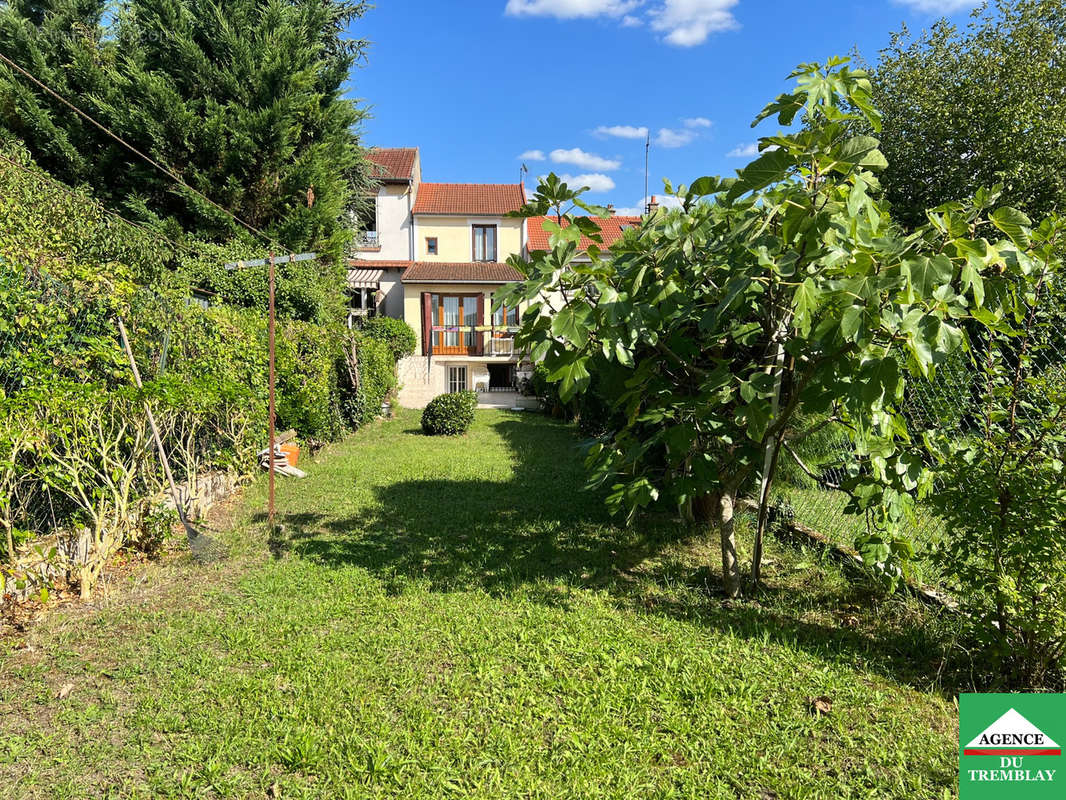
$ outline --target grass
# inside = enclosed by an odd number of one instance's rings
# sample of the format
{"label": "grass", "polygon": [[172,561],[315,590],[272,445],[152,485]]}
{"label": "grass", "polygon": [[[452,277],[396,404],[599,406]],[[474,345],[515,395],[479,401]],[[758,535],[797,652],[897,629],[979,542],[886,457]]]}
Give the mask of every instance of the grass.
{"label": "grass", "polygon": [[[278,486],[283,533],[268,541],[261,520],[263,486],[252,487],[225,525],[233,556],[219,565],[196,566],[182,557],[132,576],[91,608],[55,612],[0,654],[0,783],[12,797],[559,798],[563,797],[794,798],[939,798],[955,796],[958,721],[952,701],[936,688],[925,612],[852,583],[819,554],[769,543],[766,590],[754,600],[730,603],[715,593],[714,549],[706,538],[664,515],[625,528],[606,517],[600,497],[582,491],[583,469],[572,430],[543,417],[479,410],[473,430],[461,438],[425,438],[412,412],[369,427],[315,457],[306,480]],[[816,697],[832,706],[827,715],[815,712]]]}

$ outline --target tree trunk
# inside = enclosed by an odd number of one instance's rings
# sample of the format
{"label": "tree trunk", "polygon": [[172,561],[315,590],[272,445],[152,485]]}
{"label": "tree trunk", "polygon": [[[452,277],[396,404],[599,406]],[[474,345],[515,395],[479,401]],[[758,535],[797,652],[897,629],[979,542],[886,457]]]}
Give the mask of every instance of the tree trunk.
{"label": "tree trunk", "polygon": [[[784,434],[784,429],[778,435],[769,437],[765,445],[763,466],[760,483],[758,521],[753,550],[751,569],[751,579],[754,586],[758,587],[761,581],[761,564],[763,553],[763,543],[768,513],[769,495]],[[784,371],[785,350],[783,341],[791,315],[790,313],[779,322],[775,335],[777,347],[773,365],[767,368],[767,373],[774,372],[774,391],[771,403],[771,424],[777,421],[780,404]]]}
{"label": "tree trunk", "polygon": [[737,597],[740,593],[741,581],[734,529],[734,504],[735,498],[732,491],[726,490],[719,497],[719,520],[722,554],[723,587],[727,596],[731,598]]}
{"label": "tree trunk", "polygon": [[735,492],[729,490],[718,494],[710,493],[694,498],[692,502],[692,511],[694,519],[698,522],[711,523],[718,531],[721,539],[723,588],[728,597],[734,598],[740,594],[741,579],[735,539],[734,524]]}

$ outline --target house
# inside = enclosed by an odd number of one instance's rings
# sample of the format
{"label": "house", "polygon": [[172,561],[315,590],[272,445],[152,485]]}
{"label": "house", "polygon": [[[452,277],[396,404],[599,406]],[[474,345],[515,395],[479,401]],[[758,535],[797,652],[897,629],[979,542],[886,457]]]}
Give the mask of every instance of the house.
{"label": "house", "polygon": [[420,335],[417,353],[399,364],[402,387],[399,400],[402,405],[420,406],[444,391],[479,390],[486,405],[513,405],[518,402],[517,389],[521,356],[514,350],[513,335],[518,324],[519,309],[500,309],[492,313],[493,294],[505,284],[522,278],[521,273],[504,262],[510,257],[523,254],[526,244],[526,221],[505,216],[527,202],[522,184],[422,183],[412,213],[416,257],[403,274],[404,317]]}
{"label": "house", "polygon": [[[406,407],[421,407],[441,393],[465,390],[478,391],[483,405],[512,406],[528,402],[517,393],[518,383],[532,368],[513,347],[521,308],[493,309],[494,294],[504,285],[523,278],[519,271],[505,262],[514,255],[527,259],[533,250],[548,249],[549,234],[542,228],[547,217],[524,219],[506,216],[524,205],[527,200],[523,184],[423,183],[418,148],[375,148],[369,156],[377,172],[379,188],[361,224],[365,232],[349,265],[348,279],[353,307],[350,319],[376,313],[405,319],[418,334],[417,353],[400,361],[398,369],[401,386],[398,402]],[[620,238],[626,228],[640,224],[640,217],[613,216],[597,221],[602,233],[604,250]],[[582,239],[582,254],[592,242]]]}
{"label": "house", "polygon": [[360,233],[356,245],[355,257],[349,261],[348,285],[350,297],[349,323],[359,316],[378,314],[403,318],[403,294],[400,277],[414,259],[412,211],[421,181],[421,162],[418,148],[375,148],[369,151],[368,156],[378,187],[359,220]]}

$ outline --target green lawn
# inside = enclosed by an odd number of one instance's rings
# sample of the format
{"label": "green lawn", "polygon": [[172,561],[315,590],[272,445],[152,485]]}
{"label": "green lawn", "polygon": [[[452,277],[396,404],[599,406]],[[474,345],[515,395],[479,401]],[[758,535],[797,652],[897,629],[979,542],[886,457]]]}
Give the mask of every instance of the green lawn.
{"label": "green lawn", "polygon": [[[931,686],[935,650],[927,638],[925,612],[851,584],[819,554],[769,543],[768,588],[756,601],[728,603],[715,593],[714,547],[664,515],[625,530],[606,517],[600,497],[584,492],[580,452],[571,428],[539,416],[480,410],[472,432],[455,440],[423,437],[412,412],[369,427],[306,464],[310,478],[278,486],[283,535],[268,542],[260,520],[263,486],[254,486],[222,525],[233,555],[221,564],[197,566],[181,556],[119,581],[96,608],[56,610],[0,653],[0,782],[9,797],[221,797],[574,798],[578,797],[791,798],[939,798],[955,796],[958,723],[952,702]],[[811,700],[822,696],[832,703],[828,715],[813,714]]]}

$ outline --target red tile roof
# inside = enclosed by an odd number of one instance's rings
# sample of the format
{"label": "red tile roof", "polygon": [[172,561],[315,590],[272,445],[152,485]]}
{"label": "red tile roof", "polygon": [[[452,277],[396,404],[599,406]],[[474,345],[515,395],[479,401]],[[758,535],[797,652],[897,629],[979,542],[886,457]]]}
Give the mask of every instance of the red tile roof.
{"label": "red tile roof", "polygon": [[[598,226],[601,231],[602,243],[595,243],[601,250],[609,247],[621,238],[624,226],[635,227],[641,224],[641,216],[616,216],[602,218],[590,217]],[[529,218],[527,222],[528,234],[528,247],[529,251],[550,249],[549,242],[550,233],[544,229],[543,225],[546,220],[555,218],[542,216]],[[594,242],[582,235],[579,246],[582,252],[587,250]],[[563,228],[568,227],[569,223],[564,218],[562,222]]]}
{"label": "red tile roof", "polygon": [[362,259],[348,259],[347,263],[349,268],[366,269],[382,269],[401,268],[405,269],[411,266],[413,262],[409,260],[384,260]]}
{"label": "red tile roof", "polygon": [[522,280],[524,276],[517,270],[506,263],[494,262],[476,262],[456,263],[434,262],[415,262],[402,275],[401,280],[406,283],[439,282],[463,283],[467,282],[500,283]]}
{"label": "red tile roof", "polygon": [[372,171],[372,176],[384,182],[395,181],[407,182],[413,178],[413,170],[418,148],[372,148],[368,154],[368,158],[375,167]]}
{"label": "red tile roof", "polygon": [[414,214],[445,214],[498,216],[520,209],[525,202],[524,187],[520,184],[465,184],[443,183],[422,183],[419,188],[416,202],[413,209]]}

